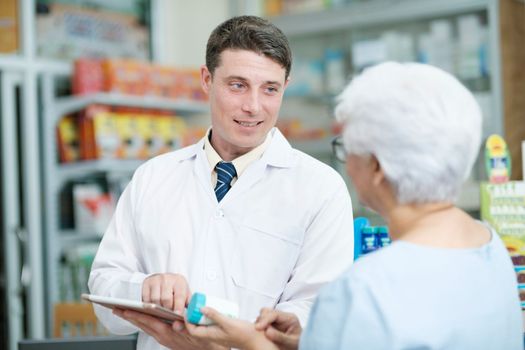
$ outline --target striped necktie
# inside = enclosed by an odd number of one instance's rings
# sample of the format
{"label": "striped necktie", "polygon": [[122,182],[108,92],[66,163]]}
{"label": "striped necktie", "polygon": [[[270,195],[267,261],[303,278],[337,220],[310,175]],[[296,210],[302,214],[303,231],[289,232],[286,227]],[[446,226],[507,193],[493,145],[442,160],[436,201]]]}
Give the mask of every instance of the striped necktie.
{"label": "striped necktie", "polygon": [[218,202],[220,202],[229,190],[231,187],[231,182],[233,178],[237,175],[234,165],[232,163],[220,161],[216,166],[215,169],[217,173],[217,183],[215,189],[214,189]]}

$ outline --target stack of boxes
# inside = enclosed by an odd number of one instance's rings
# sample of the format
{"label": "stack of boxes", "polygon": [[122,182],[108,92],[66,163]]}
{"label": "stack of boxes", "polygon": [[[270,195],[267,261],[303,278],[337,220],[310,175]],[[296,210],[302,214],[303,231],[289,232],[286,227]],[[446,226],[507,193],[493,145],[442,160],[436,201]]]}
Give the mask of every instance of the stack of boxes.
{"label": "stack of boxes", "polygon": [[73,80],[73,93],[79,95],[97,92],[105,92],[139,96],[151,96],[175,99],[197,100],[202,101],[207,99],[201,88],[200,71],[196,69],[184,69],[158,65],[136,60],[126,59],[80,59],[75,61]]}

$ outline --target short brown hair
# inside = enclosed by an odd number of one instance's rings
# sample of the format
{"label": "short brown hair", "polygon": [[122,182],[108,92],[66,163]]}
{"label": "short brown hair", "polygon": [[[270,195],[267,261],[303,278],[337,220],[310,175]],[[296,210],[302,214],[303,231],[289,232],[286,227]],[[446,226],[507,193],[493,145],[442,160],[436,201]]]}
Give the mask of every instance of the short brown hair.
{"label": "short brown hair", "polygon": [[285,79],[288,78],[291,68],[292,56],[288,40],[281,30],[267,20],[254,16],[238,16],[230,19],[222,23],[213,30],[208,40],[206,50],[206,66],[212,75],[217,67],[220,65],[220,54],[226,49],[249,50],[264,55],[282,66],[285,70]]}

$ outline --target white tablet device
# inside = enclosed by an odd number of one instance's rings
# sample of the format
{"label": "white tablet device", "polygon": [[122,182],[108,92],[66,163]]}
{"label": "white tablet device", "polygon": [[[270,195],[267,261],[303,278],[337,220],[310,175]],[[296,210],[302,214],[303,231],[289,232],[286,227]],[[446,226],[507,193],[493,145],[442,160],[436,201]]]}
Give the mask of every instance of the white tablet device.
{"label": "white tablet device", "polygon": [[184,321],[184,317],[171,310],[153,303],[144,302],[126,299],[107,297],[88,294],[82,294],[81,297],[86,300],[112,309],[116,308],[125,310],[128,309],[154,316],[170,323],[175,320]]}

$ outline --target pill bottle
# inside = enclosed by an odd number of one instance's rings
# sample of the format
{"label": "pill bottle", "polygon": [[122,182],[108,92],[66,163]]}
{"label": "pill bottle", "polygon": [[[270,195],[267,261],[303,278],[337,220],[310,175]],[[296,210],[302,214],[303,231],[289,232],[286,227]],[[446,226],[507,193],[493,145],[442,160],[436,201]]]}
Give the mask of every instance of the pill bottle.
{"label": "pill bottle", "polygon": [[232,318],[239,318],[239,305],[224,299],[208,296],[202,293],[194,293],[187,308],[186,315],[189,323],[201,325],[209,325],[213,324],[213,321],[204,316],[200,311],[202,307],[210,307],[216,310],[223,315]]}
{"label": "pill bottle", "polygon": [[391,240],[388,233],[388,227],[386,226],[380,226],[376,229],[378,229],[379,245],[381,247],[385,247],[390,245],[391,244]]}
{"label": "pill bottle", "polygon": [[372,252],[378,249],[379,248],[377,236],[377,227],[368,226],[367,227],[363,227],[361,232],[362,236],[362,253],[365,254]]}

